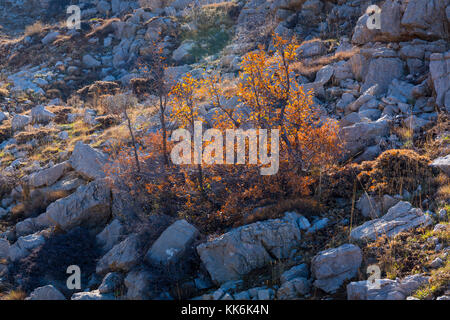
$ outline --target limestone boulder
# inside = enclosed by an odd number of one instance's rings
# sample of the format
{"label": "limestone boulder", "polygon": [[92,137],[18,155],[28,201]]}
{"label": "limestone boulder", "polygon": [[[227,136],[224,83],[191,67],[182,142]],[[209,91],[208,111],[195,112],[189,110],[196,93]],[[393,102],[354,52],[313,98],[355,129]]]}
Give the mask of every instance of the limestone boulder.
{"label": "limestone boulder", "polygon": [[198,230],[184,219],[177,221],[167,228],[153,244],[147,253],[146,256],[147,261],[154,264],[160,264],[165,265],[178,263],[179,261],[188,250],[189,247],[199,234]]}
{"label": "limestone boulder", "polygon": [[274,259],[280,259],[287,258],[291,252],[300,242],[301,234],[297,223],[280,219],[275,219],[262,222],[258,222],[237,228],[217,238],[202,244],[196,247],[202,261],[214,282],[219,283],[240,279],[244,275],[257,268],[263,267]]}
{"label": "limestone boulder", "polygon": [[359,226],[352,230],[350,235],[353,240],[375,241],[380,236],[385,235],[390,238],[403,231],[409,230],[421,226],[428,226],[432,221],[428,215],[424,214],[422,210],[417,208],[413,208],[409,202],[401,201],[394,206],[390,208],[386,214],[380,218],[365,222],[363,225]]}
{"label": "limestone boulder", "polygon": [[345,244],[337,248],[333,248],[318,253],[311,261],[311,271],[314,278],[317,278],[314,282],[314,286],[321,289],[326,292],[331,293],[335,292],[343,283],[344,281],[352,278],[357,275],[357,273],[362,261],[362,254],[360,249],[358,246],[351,244]]}

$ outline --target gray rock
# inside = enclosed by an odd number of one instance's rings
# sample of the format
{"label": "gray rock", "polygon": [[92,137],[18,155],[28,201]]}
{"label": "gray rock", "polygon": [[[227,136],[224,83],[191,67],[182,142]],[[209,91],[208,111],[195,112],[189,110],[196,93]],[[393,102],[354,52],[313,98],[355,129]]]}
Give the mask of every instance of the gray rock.
{"label": "gray rock", "polygon": [[374,96],[371,94],[367,92],[366,92],[353,102],[347,105],[347,106],[345,109],[346,113],[355,112],[360,110],[361,106],[374,99]]}
{"label": "gray rock", "polygon": [[302,277],[298,277],[285,282],[281,286],[277,291],[277,298],[280,300],[291,300],[309,293],[311,288],[311,284],[307,279]]}
{"label": "gray rock", "polygon": [[348,108],[346,107],[354,103],[355,102],[355,98],[353,94],[346,92],[347,93],[343,93],[341,98],[337,103],[336,107],[340,110],[347,110],[347,112],[352,110],[353,108],[354,107]]}
{"label": "gray rock", "polygon": [[66,197],[75,192],[77,188],[86,183],[85,180],[81,179],[77,177],[75,172],[70,172],[65,175],[59,180],[55,183],[50,186],[46,187],[42,187],[38,189],[31,191],[30,196],[34,198],[35,194],[44,196],[48,201],[55,201],[61,198]]}
{"label": "gray rock", "polygon": [[430,267],[433,268],[438,268],[442,266],[444,262],[443,261],[441,258],[438,257],[436,258],[430,263]]}
{"label": "gray rock", "polygon": [[47,110],[44,106],[40,105],[33,108],[32,107],[31,113],[32,123],[42,123],[44,124],[50,122],[56,115],[53,113]]}
{"label": "gray rock", "polygon": [[104,0],[100,1],[99,1],[97,5],[97,10],[102,14],[107,14],[111,9],[111,4],[106,1],[102,1]]}
{"label": "gray rock", "polygon": [[414,131],[417,131],[426,126],[430,124],[430,121],[414,115],[412,115],[404,119],[403,120],[403,125],[408,128]]}
{"label": "gray rock", "polygon": [[309,272],[308,268],[306,264],[301,264],[296,266],[295,266],[290,269],[286,271],[281,275],[280,280],[282,284],[295,278],[308,278],[309,276]]}
{"label": "gray rock", "polygon": [[105,224],[111,215],[110,208],[111,197],[109,188],[103,180],[98,180],[80,187],[72,194],[67,197],[58,200],[49,205],[44,215],[51,225],[58,226],[64,230],[68,230],[76,226],[97,227]]}
{"label": "gray rock", "polygon": [[4,120],[8,119],[8,117],[5,113],[0,111],[0,125]]}
{"label": "gray rock", "polygon": [[362,54],[355,54],[349,59],[351,69],[355,79],[359,81],[362,81],[367,72],[369,65],[370,61],[369,58]]}
{"label": "gray rock", "polygon": [[274,293],[273,289],[269,289],[264,289],[258,290],[258,300],[269,300],[273,299],[274,295]]}
{"label": "gray rock", "polygon": [[103,153],[99,151],[80,141],[76,143],[76,144],[72,154],[69,160],[71,165],[79,174],[88,179],[92,180],[105,177],[104,168],[108,161],[107,156]]}
{"label": "gray rock", "polygon": [[203,263],[211,276],[212,280],[217,283],[223,283],[232,280],[240,279],[244,275],[257,268],[262,267],[269,263],[273,258],[280,259],[287,258],[292,250],[300,243],[301,234],[297,224],[289,221],[278,219],[259,222],[237,228],[224,234],[218,238],[207,242],[198,246],[197,250]]}
{"label": "gray rock", "polygon": [[300,230],[305,230],[309,229],[311,225],[307,218],[295,212],[286,212],[284,216],[284,220],[289,221],[290,221],[296,225],[297,225]]}
{"label": "gray rock", "polygon": [[327,65],[323,67],[317,72],[315,80],[316,83],[321,83],[324,85],[328,83],[331,79],[334,73],[334,69],[331,65]]}
{"label": "gray rock", "polygon": [[40,287],[35,289],[25,300],[66,300],[65,296],[58,290],[52,285],[45,285],[47,286]]}
{"label": "gray rock", "polygon": [[382,235],[386,235],[390,238],[401,232],[420,226],[428,226],[431,222],[431,218],[423,213],[423,211],[417,208],[413,208],[409,202],[401,201],[389,209],[386,215],[385,215],[380,218],[365,222],[364,224],[353,229],[350,235],[353,240],[362,240],[373,241]]}
{"label": "gray rock", "polygon": [[383,213],[387,213],[388,210],[399,202],[400,200],[396,198],[392,197],[388,195],[384,195],[382,199],[382,205]]}
{"label": "gray rock", "polygon": [[448,1],[434,0],[425,1],[419,0],[411,0],[407,2],[406,9],[401,19],[401,24],[409,33],[422,38],[433,39],[439,38],[442,39],[448,39],[448,29],[445,27],[446,19],[445,9],[448,5]]}
{"label": "gray rock", "polygon": [[369,15],[365,12],[358,20],[354,29],[353,35],[352,38],[352,43],[360,45],[373,41],[379,34],[379,30],[367,28],[367,22],[369,18]]}
{"label": "gray rock", "polygon": [[19,237],[17,241],[10,247],[9,252],[9,259],[13,262],[23,258],[29,255],[32,250],[40,246],[45,243],[45,238],[41,235],[34,234],[26,236]]}
{"label": "gray rock", "polygon": [[378,144],[366,148],[366,150],[360,155],[354,159],[354,162],[359,163],[363,161],[369,161],[374,160],[377,156],[381,154],[381,152],[382,152],[380,147]]}
{"label": "gray rock", "polygon": [[374,85],[378,85],[377,91],[374,94],[378,95],[386,92],[389,86],[393,80],[402,77],[404,70],[403,62],[398,58],[376,58],[371,60],[362,88],[363,92]]}
{"label": "gray rock", "polygon": [[114,219],[111,223],[106,226],[103,231],[96,236],[97,243],[101,246],[103,251],[106,252],[108,251],[115,245],[119,242],[124,232],[124,228],[120,222],[116,219]]}
{"label": "gray rock", "polygon": [[443,54],[439,53],[435,53],[430,56],[430,72],[433,83],[434,89],[436,93],[436,104],[440,107],[444,107],[446,103],[446,96],[450,90],[450,51]]}
{"label": "gray rock", "polygon": [[341,127],[345,127],[355,125],[353,124],[362,122],[361,116],[356,112],[352,112],[348,114],[340,120],[339,124]]}
{"label": "gray rock", "polygon": [[8,212],[7,210],[0,207],[0,219],[3,219],[6,215],[7,217]]}
{"label": "gray rock", "polygon": [[450,153],[449,155],[435,159],[430,165],[438,168],[443,171],[443,172],[449,176],[450,176]]}
{"label": "gray rock", "polygon": [[126,298],[132,300],[145,300],[151,298],[153,294],[150,288],[150,284],[154,281],[154,276],[146,271],[134,270],[129,272],[124,281],[125,286],[127,287],[127,291]]}
{"label": "gray rock", "polygon": [[50,226],[50,222],[45,214],[42,214],[34,218],[28,218],[24,220],[17,223],[15,227],[16,234],[18,237],[28,235],[33,233],[44,229]]}
{"label": "gray rock", "polygon": [[329,223],[329,218],[325,217],[316,221],[308,228],[307,233],[308,234],[313,233],[326,227]]}
{"label": "gray rock", "polygon": [[356,208],[361,211],[362,215],[365,217],[376,218],[380,216],[381,212],[380,204],[378,200],[373,197],[365,193],[364,193],[357,202],[356,204]]}
{"label": "gray rock", "polygon": [[141,247],[138,236],[136,234],[132,234],[120,243],[116,245],[101,258],[97,265],[96,270],[97,274],[102,274],[111,271],[123,271],[127,272],[138,262],[141,257]]}
{"label": "gray rock", "polygon": [[30,187],[37,188],[45,186],[51,186],[62,177],[65,173],[71,169],[70,164],[66,161],[46,169],[34,173],[29,177],[28,182]]}
{"label": "gray rock", "polygon": [[438,216],[441,221],[445,221],[447,218],[447,210],[445,209],[440,209],[438,215]]}
{"label": "gray rock", "polygon": [[65,141],[69,139],[69,133],[66,131],[62,131],[58,133],[58,139]]}
{"label": "gray rock", "polygon": [[184,219],[177,221],[167,228],[153,244],[147,253],[146,256],[147,261],[154,264],[160,264],[165,265],[178,263],[186,252],[188,248],[199,234],[198,230]]}
{"label": "gray rock", "polygon": [[234,299],[237,300],[251,300],[251,299],[250,295],[248,291],[244,291],[234,294]]}
{"label": "gray rock", "polygon": [[351,126],[345,127],[341,129],[341,137],[345,144],[345,148],[348,152],[347,156],[349,157],[354,155],[363,150],[368,146],[372,145],[378,141],[376,140],[382,137],[386,137],[389,133],[389,121],[383,118],[382,118],[374,122],[363,122],[357,123]]}
{"label": "gray rock", "polygon": [[360,248],[351,244],[345,244],[340,247],[326,250],[318,253],[311,261],[311,270],[312,274],[317,280],[314,281],[314,286],[323,290],[329,293],[335,292],[343,283],[344,281],[352,278],[357,275],[357,273],[362,261],[362,256]]}
{"label": "gray rock", "polygon": [[180,62],[182,61],[189,62],[192,58],[191,50],[195,47],[195,42],[190,40],[186,40],[175,50],[173,52],[172,57],[174,61]]}
{"label": "gray rock", "polygon": [[309,41],[300,45],[298,49],[297,48],[297,53],[300,58],[306,58],[324,54],[325,52],[326,54],[326,48],[324,44],[321,40],[312,40],[314,41]]}
{"label": "gray rock", "polygon": [[57,39],[60,34],[59,32],[55,31],[51,32],[50,32],[41,40],[42,44],[46,45],[53,42],[53,41]]}
{"label": "gray rock", "polygon": [[394,42],[403,39],[414,38],[418,37],[431,40],[448,38],[448,30],[445,26],[447,22],[446,17],[445,9],[448,4],[446,1],[434,0],[427,1],[419,0],[404,1],[386,0],[381,7],[381,29],[371,29],[367,28],[367,24],[368,14],[361,16],[356,25],[352,39],[353,43],[361,45],[370,42],[382,41],[387,42]]}
{"label": "gray rock", "polygon": [[428,282],[429,277],[417,274],[415,275],[408,276],[401,280],[379,279],[372,283],[368,280],[353,282],[347,285],[347,300],[404,300],[422,285]]}
{"label": "gray rock", "polygon": [[31,123],[31,117],[24,115],[16,115],[12,118],[11,125],[12,129],[15,133],[15,131],[19,131],[26,127],[27,125]]}
{"label": "gray rock", "polygon": [[71,300],[115,300],[115,298],[113,294],[103,294],[98,291],[100,290],[93,290],[95,291],[86,292],[82,292],[74,293],[71,298]]}
{"label": "gray rock", "polygon": [[408,101],[413,99],[413,94],[412,94],[414,87],[414,85],[407,82],[401,81],[397,79],[394,79],[390,85],[388,91],[388,96],[391,96],[404,103],[407,103]]}
{"label": "gray rock", "polygon": [[82,61],[85,66],[89,68],[93,68],[98,67],[101,65],[101,62],[97,60],[89,54],[87,54],[83,56]]}
{"label": "gray rock", "polygon": [[110,293],[114,292],[115,290],[119,288],[122,283],[124,279],[123,275],[119,273],[115,272],[111,272],[107,274],[106,274],[102,281],[101,285],[97,288],[101,294]]}
{"label": "gray rock", "polygon": [[9,241],[3,238],[0,238],[0,259],[8,259],[9,255],[10,245]]}

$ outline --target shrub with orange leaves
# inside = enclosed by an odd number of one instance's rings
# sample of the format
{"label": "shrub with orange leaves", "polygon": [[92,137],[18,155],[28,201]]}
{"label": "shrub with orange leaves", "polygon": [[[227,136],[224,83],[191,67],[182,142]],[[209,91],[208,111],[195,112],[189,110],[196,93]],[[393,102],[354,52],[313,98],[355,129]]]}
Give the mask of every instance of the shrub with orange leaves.
{"label": "shrub with orange leaves", "polygon": [[318,108],[313,104],[313,91],[305,92],[303,87],[298,84],[291,66],[297,59],[297,50],[299,46],[294,39],[286,40],[275,34],[273,38],[275,51],[271,56],[261,48],[244,56],[242,62],[241,82],[238,88],[238,94],[244,105],[250,109],[249,120],[260,128],[280,129],[282,141],[282,150],[285,154],[285,160],[294,162],[304,169],[309,169],[315,166],[323,167],[333,163],[339,153],[342,146],[338,138],[338,125],[331,121],[324,122],[319,119]]}
{"label": "shrub with orange leaves", "polygon": [[[148,194],[153,211],[166,212],[183,216],[193,222],[204,232],[215,232],[242,223],[245,215],[260,207],[274,206],[282,200],[295,204],[299,199],[314,196],[313,186],[321,177],[323,172],[333,166],[341,148],[337,133],[339,129],[334,122],[321,119],[317,108],[313,102],[313,91],[306,92],[297,82],[291,65],[297,60],[296,51],[298,47],[295,41],[287,40],[274,35],[274,53],[268,53],[261,48],[244,56],[242,62],[242,70],[236,90],[240,105],[233,107],[222,105],[223,97],[230,98],[223,90],[222,80],[219,74],[208,75],[202,80],[197,80],[190,74],[185,75],[172,89],[169,94],[172,111],[169,117],[181,127],[193,132],[195,121],[201,120],[199,109],[199,96],[206,97],[217,111],[213,121],[214,128],[223,130],[240,128],[244,125],[264,129],[278,129],[281,135],[279,172],[271,176],[261,176],[259,170],[260,164],[236,165],[199,165],[195,171],[192,166],[161,166],[153,163],[161,159],[161,135],[145,142],[145,137],[140,139],[138,143],[144,147],[140,152],[140,158],[145,164],[139,176],[143,183],[137,181],[136,176],[127,179],[131,185],[139,183],[143,188],[137,189]],[[130,157],[132,149],[120,157],[124,161]],[[154,167],[165,168],[156,171]],[[245,117],[243,109],[248,111]]]}

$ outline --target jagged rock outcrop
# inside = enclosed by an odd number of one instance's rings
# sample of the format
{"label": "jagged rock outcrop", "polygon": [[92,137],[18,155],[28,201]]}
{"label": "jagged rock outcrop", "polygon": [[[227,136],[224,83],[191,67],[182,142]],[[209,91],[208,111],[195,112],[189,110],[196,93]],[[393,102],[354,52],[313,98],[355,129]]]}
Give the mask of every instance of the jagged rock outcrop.
{"label": "jagged rock outcrop", "polygon": [[214,281],[217,283],[223,283],[227,281],[239,279],[252,270],[264,266],[275,259],[287,258],[291,252],[300,241],[301,237],[300,231],[297,224],[289,221],[278,219],[258,222],[238,228],[224,234],[218,238],[207,242],[198,246],[197,250],[203,263]]}
{"label": "jagged rock outcrop", "polygon": [[353,282],[347,285],[347,300],[404,300],[422,285],[427,283],[429,278],[422,275],[416,274],[408,276],[403,279],[398,279],[394,280],[388,279],[376,279],[373,283],[369,280]]}
{"label": "jagged rock outcrop", "polygon": [[101,258],[97,265],[96,270],[97,273],[101,274],[105,273],[109,271],[129,271],[138,261],[141,257],[141,252],[142,248],[138,236],[133,233],[124,240],[116,245]]}
{"label": "jagged rock outcrop", "polygon": [[115,219],[105,227],[102,232],[99,233],[96,237],[97,242],[101,247],[104,252],[108,251],[119,242],[125,231],[123,226],[119,220]]}
{"label": "jagged rock outcrop", "polygon": [[95,291],[86,292],[82,292],[74,293],[71,298],[71,300],[115,300],[115,298],[113,294],[103,294],[98,290],[93,290]]}
{"label": "jagged rock outcrop", "polygon": [[409,202],[401,201],[389,209],[386,215],[385,215],[380,218],[366,222],[362,225],[357,227],[352,230],[350,235],[353,240],[360,240],[375,241],[379,236],[385,235],[390,238],[401,232],[420,226],[428,226],[431,222],[431,218],[420,209],[411,207],[413,206]]}
{"label": "jagged rock outcrop", "polygon": [[45,239],[42,235],[36,234],[31,234],[31,235],[20,237],[18,239],[9,249],[9,259],[14,262],[27,256],[31,253],[32,250],[40,246],[45,243]]}
{"label": "jagged rock outcrop", "polygon": [[167,228],[153,244],[147,253],[146,256],[147,261],[154,264],[160,265],[176,264],[181,259],[188,249],[188,248],[199,234],[198,230],[184,219],[177,221]]}
{"label": "jagged rock outcrop", "polygon": [[153,293],[150,288],[150,285],[154,279],[154,276],[150,273],[146,271],[140,270],[133,270],[129,272],[124,281],[124,283],[127,289],[126,298],[132,300],[143,300],[148,299],[152,297]]}
{"label": "jagged rock outcrop", "polygon": [[103,153],[81,142],[77,142],[74,149],[69,161],[74,170],[84,177],[88,179],[92,180],[105,177],[104,167],[108,161],[107,156]]}
{"label": "jagged rock outcrop", "polygon": [[46,169],[34,173],[29,177],[28,182],[30,187],[37,188],[45,186],[51,186],[62,177],[65,173],[71,169],[70,164],[66,161]]}
{"label": "jagged rock outcrop", "polygon": [[57,116],[53,113],[47,110],[44,106],[40,105],[35,107],[31,110],[31,119],[32,123],[40,123],[45,124],[49,122]]}
{"label": "jagged rock outcrop", "polygon": [[98,289],[101,294],[112,293],[117,289],[119,289],[123,282],[124,278],[122,274],[120,273],[115,272],[111,272],[107,274],[106,274],[102,281],[102,282],[98,288]]}
{"label": "jagged rock outcrop", "polygon": [[380,29],[369,29],[366,22],[370,15],[366,13],[358,20],[351,42],[361,45],[370,42],[382,41],[389,42],[402,41],[417,38],[428,40],[448,39],[449,35],[449,24],[446,15],[446,9],[449,5],[449,0],[432,0],[428,1],[418,0],[404,0],[400,1],[392,0],[387,0],[381,5],[380,24]]}
{"label": "jagged rock outcrop", "polygon": [[51,225],[58,226],[63,229],[68,230],[79,225],[94,227],[104,225],[110,216],[110,207],[111,199],[110,190],[104,180],[96,180],[84,186],[79,187],[76,192],[65,198],[58,200],[50,205],[44,214],[47,218]]}
{"label": "jagged rock outcrop", "polygon": [[448,156],[436,158],[431,164],[433,166],[438,168],[444,172],[449,176],[450,176],[450,153]]}
{"label": "jagged rock outcrop", "polygon": [[348,157],[352,156],[363,150],[368,146],[372,145],[378,142],[379,139],[388,135],[389,133],[389,121],[382,118],[378,120],[373,122],[360,122],[350,126],[342,128],[341,132],[342,138],[345,144],[345,148],[348,152]]}
{"label": "jagged rock outcrop", "polygon": [[435,53],[430,56],[430,72],[436,94],[436,104],[440,107],[444,107],[450,113],[450,50],[445,53]]}
{"label": "jagged rock outcrop", "polygon": [[103,180],[98,180],[79,187],[75,192],[68,196],[51,203],[47,208],[46,212],[35,218],[28,218],[16,224],[16,233],[19,235],[26,235],[46,228],[50,226],[57,226],[65,230],[69,230],[77,226],[98,227],[106,224],[111,214],[110,206],[111,202],[111,198],[110,189]]}
{"label": "jagged rock outcrop", "polygon": [[314,282],[314,286],[323,290],[329,293],[335,292],[343,283],[344,281],[352,278],[357,275],[357,273],[362,261],[362,254],[359,247],[351,244],[346,244],[336,248],[334,248],[319,252],[311,261],[311,270],[312,276],[317,279]]}
{"label": "jagged rock outcrop", "polygon": [[25,300],[66,300],[65,296],[58,290],[52,285],[45,285],[47,286],[40,287],[35,289]]}

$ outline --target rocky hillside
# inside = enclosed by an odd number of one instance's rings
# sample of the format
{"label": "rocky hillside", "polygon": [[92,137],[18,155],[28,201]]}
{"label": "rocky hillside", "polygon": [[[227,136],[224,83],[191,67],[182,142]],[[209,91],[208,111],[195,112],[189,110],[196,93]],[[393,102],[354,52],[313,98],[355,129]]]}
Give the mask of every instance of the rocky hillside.
{"label": "rocky hillside", "polygon": [[[450,0],[234,0],[230,1],[184,0],[1,0],[0,9],[0,299],[63,300],[161,299],[250,300],[315,299],[427,299],[450,300],[450,79]],[[279,58],[279,37],[295,44],[290,72],[286,76],[289,88],[313,93],[310,105],[320,126],[331,121],[337,125],[336,148],[341,150],[331,164],[309,167],[282,163],[278,174],[264,181],[249,168],[231,170],[205,166],[202,171],[195,166],[185,170],[167,162],[165,150],[173,145],[169,133],[181,126],[177,85],[187,79],[199,83],[197,112],[207,127],[214,127],[217,115],[241,114],[241,127],[251,128],[254,124],[243,83],[251,77],[245,68],[254,52],[268,54],[259,66]],[[67,7],[74,4],[80,7],[80,29],[67,27]],[[375,17],[368,5],[376,5],[381,9],[379,29],[369,29],[367,21]],[[80,267],[80,286],[69,287],[70,266]],[[220,88],[208,89],[204,74],[220,74]],[[271,106],[286,102],[278,96],[268,102]],[[312,141],[305,149],[317,152]],[[328,158],[328,151],[317,157]]]}

